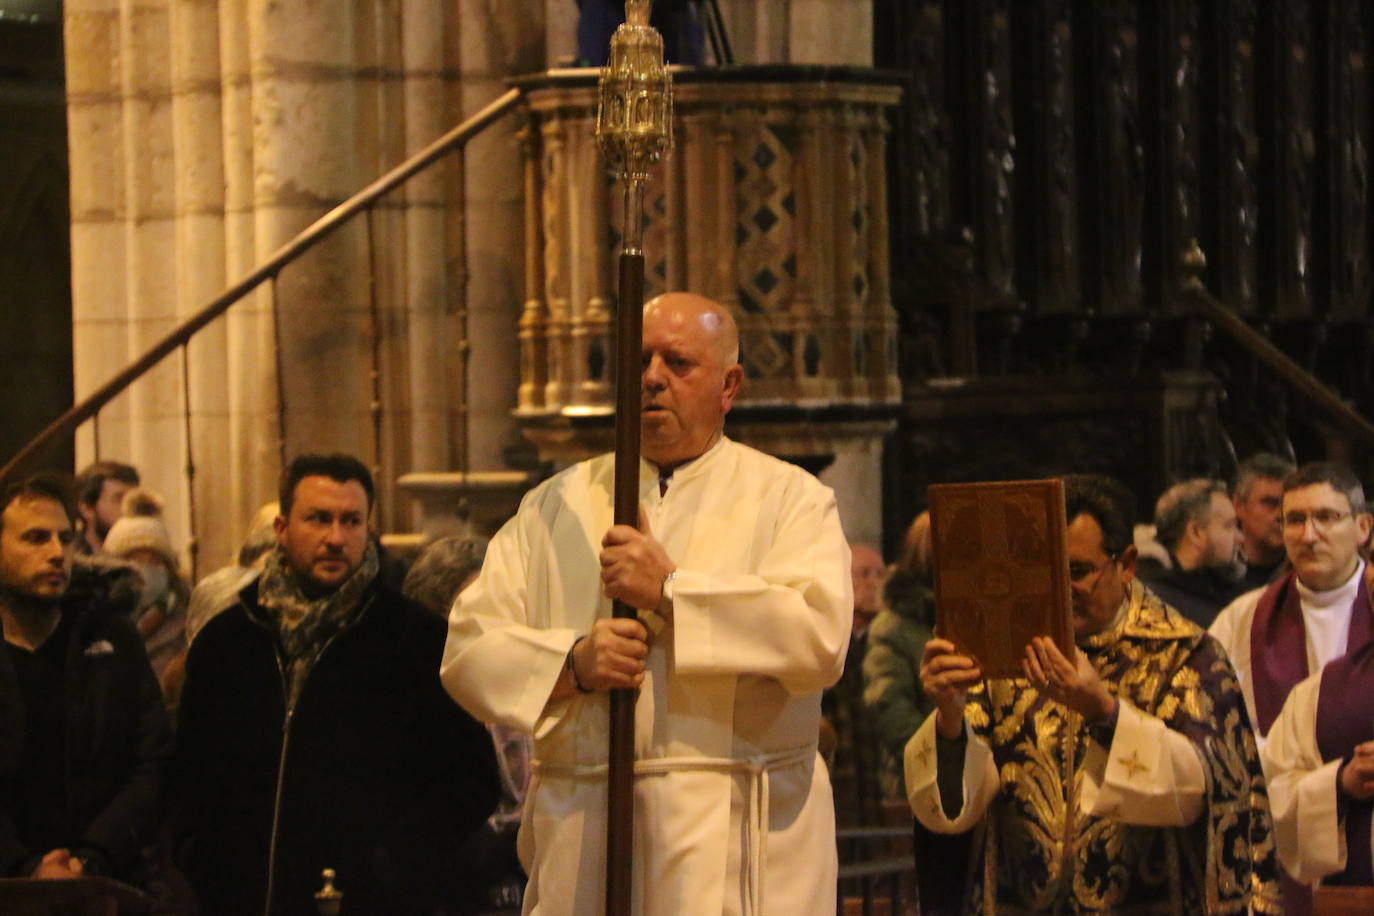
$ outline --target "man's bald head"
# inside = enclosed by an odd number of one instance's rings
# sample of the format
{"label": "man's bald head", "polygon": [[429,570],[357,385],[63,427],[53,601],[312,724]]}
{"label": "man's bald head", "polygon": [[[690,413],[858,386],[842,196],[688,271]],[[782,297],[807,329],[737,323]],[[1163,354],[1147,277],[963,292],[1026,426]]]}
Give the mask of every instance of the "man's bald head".
{"label": "man's bald head", "polygon": [[704,453],[721,437],[724,420],[742,383],[743,370],[738,363],[738,331],[729,312],[713,301],[694,294],[678,292],[658,296],[645,305],[643,314],[641,451],[644,458],[665,472]]}
{"label": "man's bald head", "polygon": [[720,355],[722,368],[728,368],[739,362],[739,338],[737,324],[729,311],[709,298],[690,292],[677,291],[664,293],[648,301],[643,308],[646,319],[654,311],[672,312],[682,316],[686,320],[698,322],[716,346]]}

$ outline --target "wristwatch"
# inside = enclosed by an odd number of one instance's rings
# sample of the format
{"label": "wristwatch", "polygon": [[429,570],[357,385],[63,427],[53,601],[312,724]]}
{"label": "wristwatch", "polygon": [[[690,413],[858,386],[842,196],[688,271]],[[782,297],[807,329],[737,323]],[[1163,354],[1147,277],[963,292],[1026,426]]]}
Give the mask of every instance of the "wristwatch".
{"label": "wristwatch", "polygon": [[585,687],[579,679],[574,665],[573,652],[578,644],[587,637],[584,635],[576,638],[565,657],[565,667],[570,674],[573,685],[578,692],[586,694],[594,692],[593,688]]}

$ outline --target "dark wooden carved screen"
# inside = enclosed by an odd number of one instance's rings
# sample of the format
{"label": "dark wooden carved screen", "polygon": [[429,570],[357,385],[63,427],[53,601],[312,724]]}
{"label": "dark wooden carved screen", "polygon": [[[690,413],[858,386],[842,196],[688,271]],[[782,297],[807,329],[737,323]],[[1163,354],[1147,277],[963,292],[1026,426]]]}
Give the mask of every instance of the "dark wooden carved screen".
{"label": "dark wooden carved screen", "polygon": [[[1374,412],[1374,281],[1371,277],[1370,40],[1374,3],[1340,0],[875,0],[875,65],[906,72],[911,86],[894,121],[890,176],[893,289],[902,329],[903,378],[926,395],[925,381],[939,376],[1019,378],[1088,374],[1122,382],[1159,373],[1196,370],[1215,378],[1219,394],[1212,452],[1191,465],[1161,469],[1161,476],[1233,470],[1236,459],[1262,449],[1308,458],[1342,453],[1341,436],[1236,345],[1216,334],[1189,308],[1186,289],[1196,280],[1294,359],[1367,413]],[[902,431],[921,460],[925,446],[909,423]],[[1195,242],[1206,259],[1201,268],[1184,260]],[[1366,471],[1371,455],[1350,455]]]}

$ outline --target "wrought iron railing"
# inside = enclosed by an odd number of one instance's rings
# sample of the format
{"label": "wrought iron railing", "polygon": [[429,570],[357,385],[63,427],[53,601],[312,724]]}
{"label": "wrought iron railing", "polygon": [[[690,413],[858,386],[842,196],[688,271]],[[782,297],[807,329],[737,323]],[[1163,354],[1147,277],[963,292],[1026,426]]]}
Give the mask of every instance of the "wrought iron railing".
{"label": "wrought iron railing", "polygon": [[[87,421],[93,423],[95,458],[99,460],[99,420],[101,409],[174,352],[181,351],[181,378],[189,520],[193,534],[189,547],[192,577],[197,575],[195,479],[196,469],[192,436],[189,340],[266,282],[269,286],[276,355],[275,366],[279,449],[285,450],[287,413],[280,355],[281,347],[276,280],[284,269],[359,214],[365,216],[369,270],[375,273],[373,211],[382,197],[451,154],[460,157],[457,173],[460,186],[455,197],[459,227],[465,226],[461,155],[469,141],[519,105],[523,91],[513,88],[312,223],[280,248],[263,263],[221,293],[120,372],[57,418],[0,468],[0,481],[8,480],[24,470],[54,442],[73,433]],[[381,329],[375,282],[370,295],[370,345],[371,418],[374,434],[374,474],[381,464],[383,411],[381,368]],[[466,380],[469,360],[466,296],[466,244],[460,244],[458,304],[460,377]],[[466,469],[468,458],[468,385],[463,384],[458,412],[457,455],[460,469]]]}
{"label": "wrought iron railing", "polygon": [[912,851],[912,828],[908,826],[867,826],[836,829],[836,838],[840,856],[838,879],[837,913],[841,916],[904,916],[917,912],[915,862]]}

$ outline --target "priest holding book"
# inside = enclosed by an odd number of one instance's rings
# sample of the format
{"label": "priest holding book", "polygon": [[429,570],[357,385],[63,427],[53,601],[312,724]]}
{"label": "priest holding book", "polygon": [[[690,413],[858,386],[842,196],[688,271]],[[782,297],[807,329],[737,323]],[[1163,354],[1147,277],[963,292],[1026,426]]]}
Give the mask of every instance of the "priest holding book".
{"label": "priest holding book", "polygon": [[1064,652],[1051,638],[1035,636],[1024,649],[1020,678],[988,678],[950,639],[934,638],[924,650],[921,683],[938,708],[906,746],[907,795],[917,819],[934,832],[959,835],[982,824],[982,860],[970,869],[964,913],[1088,912],[1188,913],[1279,912],[1271,826],[1256,748],[1234,673],[1217,643],[1136,581],[1132,497],[1121,484],[1103,477],[1078,476],[1065,479],[1068,575],[1071,584],[1073,644]]}

